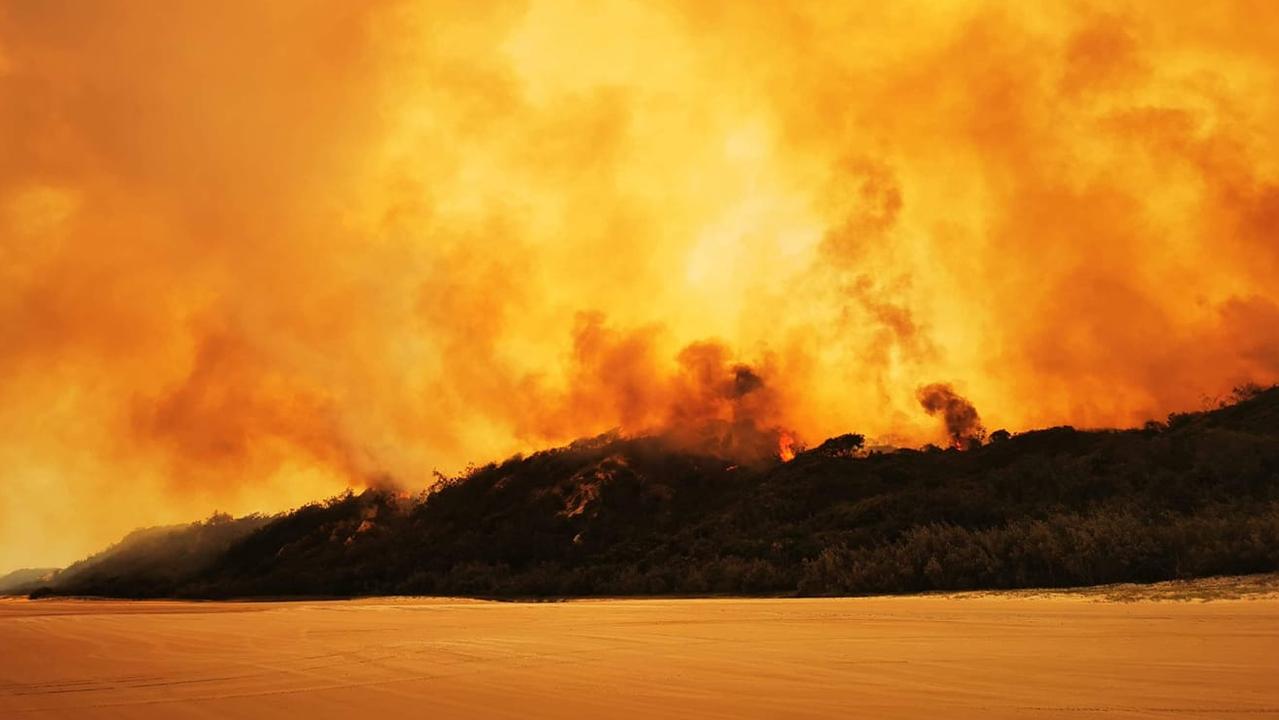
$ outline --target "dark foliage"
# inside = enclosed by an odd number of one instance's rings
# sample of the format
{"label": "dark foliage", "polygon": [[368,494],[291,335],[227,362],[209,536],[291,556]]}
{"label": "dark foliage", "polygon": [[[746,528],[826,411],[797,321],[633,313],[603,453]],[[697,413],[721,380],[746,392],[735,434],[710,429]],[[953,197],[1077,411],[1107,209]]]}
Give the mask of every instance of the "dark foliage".
{"label": "dark foliage", "polygon": [[61,574],[48,592],[138,597],[164,595],[200,597],[385,594],[523,596],[744,593],[854,594],[944,589],[1062,586],[1279,570],[1279,389],[1251,390],[1236,403],[1208,412],[1176,415],[1133,431],[1082,431],[1063,427],[1009,436],[970,450],[864,452],[860,435],[837,437],[787,462],[741,468],[723,460],[673,451],[659,439],[606,436],[476,469],[411,500],[380,491],[349,494],[270,519],[225,520],[134,538]]}

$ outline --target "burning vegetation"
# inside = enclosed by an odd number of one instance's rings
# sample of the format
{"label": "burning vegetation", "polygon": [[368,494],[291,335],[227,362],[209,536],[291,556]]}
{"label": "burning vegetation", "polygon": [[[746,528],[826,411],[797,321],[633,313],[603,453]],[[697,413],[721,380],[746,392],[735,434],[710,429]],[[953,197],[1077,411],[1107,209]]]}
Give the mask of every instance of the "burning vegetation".
{"label": "burning vegetation", "polygon": [[98,547],[134,526],[196,518],[212,504],[241,514],[282,509],[389,476],[416,487],[438,467],[452,474],[474,459],[528,453],[617,428],[630,437],[662,433],[677,447],[751,463],[802,459],[801,445],[854,429],[883,444],[915,446],[937,437],[932,408],[956,448],[980,439],[975,412],[947,394],[918,398],[916,388],[937,378],[960,378],[990,427],[1127,426],[1189,406],[1244,379],[1279,382],[1279,104],[1274,99],[1279,3],[1208,0],[1192,3],[1027,2],[753,3],[643,1],[478,3],[409,1],[149,2],[0,2],[0,523],[0,565],[55,564]]}
{"label": "burning vegetation", "polygon": [[678,450],[662,437],[626,437],[615,433],[472,469],[409,501],[385,490],[350,493],[276,517],[214,518],[203,524],[136,532],[115,547],[42,581],[45,593],[211,597],[401,593],[519,597],[530,596],[739,593],[830,594],[1080,585],[1279,570],[1279,387],[1211,412],[1181,414],[1137,430],[1084,432],[1065,427],[1023,433],[964,452],[865,452],[863,436],[837,436],[784,462],[739,465],[714,455]]}

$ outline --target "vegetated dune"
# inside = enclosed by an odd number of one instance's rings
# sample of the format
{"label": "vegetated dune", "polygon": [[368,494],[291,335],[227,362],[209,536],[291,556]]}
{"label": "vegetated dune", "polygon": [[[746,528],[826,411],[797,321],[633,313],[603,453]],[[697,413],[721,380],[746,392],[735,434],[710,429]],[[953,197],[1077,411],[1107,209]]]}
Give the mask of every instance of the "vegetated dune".
{"label": "vegetated dune", "polygon": [[8,718],[178,718],[237,717],[624,718],[878,718],[1279,717],[1279,595],[1274,577],[1207,583],[1209,595],[1235,585],[1251,586],[1250,599],[1186,602],[1158,601],[1162,590],[1118,604],[1097,593],[927,595],[844,599],[665,599],[514,603],[419,598],[277,603],[219,603],[28,600],[0,600],[0,716]]}
{"label": "vegetated dune", "polygon": [[0,595],[26,594],[37,588],[50,583],[54,575],[59,572],[59,568],[22,568],[0,576]]}
{"label": "vegetated dune", "polygon": [[24,586],[33,590],[51,587],[91,587],[96,595],[150,596],[189,581],[206,570],[226,553],[233,544],[268,522],[269,517],[256,515],[235,519],[223,514],[215,514],[205,521],[184,525],[145,528],[134,531],[119,542],[103,551],[63,569],[44,573],[44,577],[28,579]]}
{"label": "vegetated dune", "polygon": [[784,462],[774,458],[744,464],[712,454],[688,452],[658,437],[605,436],[475,469],[415,498],[372,489],[271,518],[221,519],[140,535],[55,577],[39,594],[163,597],[333,596],[396,594],[527,597],[689,594],[864,594],[992,588],[1057,587],[1264,572],[1279,569],[1279,387],[1212,411],[1183,414],[1138,429],[1090,431],[1061,427],[967,444],[968,449],[867,453],[856,435],[841,436]]}

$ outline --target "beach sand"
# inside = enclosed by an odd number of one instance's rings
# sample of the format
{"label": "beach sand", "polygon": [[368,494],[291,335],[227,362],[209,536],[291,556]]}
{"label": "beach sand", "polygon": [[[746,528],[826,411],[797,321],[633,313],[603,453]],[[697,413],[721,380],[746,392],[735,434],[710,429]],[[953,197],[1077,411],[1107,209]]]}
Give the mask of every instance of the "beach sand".
{"label": "beach sand", "polygon": [[1279,596],[1260,592],[1204,602],[1192,594],[1001,593],[836,599],[654,599],[521,603],[412,598],[270,603],[207,603],[0,599],[0,717],[5,718],[473,718],[882,718],[1279,717]]}

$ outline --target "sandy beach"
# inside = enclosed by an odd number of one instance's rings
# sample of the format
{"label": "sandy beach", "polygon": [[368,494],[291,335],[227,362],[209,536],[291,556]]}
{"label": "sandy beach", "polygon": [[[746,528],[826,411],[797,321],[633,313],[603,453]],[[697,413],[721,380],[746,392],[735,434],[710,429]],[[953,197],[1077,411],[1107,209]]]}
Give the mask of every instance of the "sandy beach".
{"label": "sandy beach", "polygon": [[238,717],[624,718],[1015,717],[1279,717],[1279,600],[1270,595],[1210,602],[1142,599],[1114,601],[1103,595],[1058,593],[838,599],[677,599],[510,603],[433,599],[376,599],[332,602],[220,603],[0,600],[0,718],[193,718]]}

